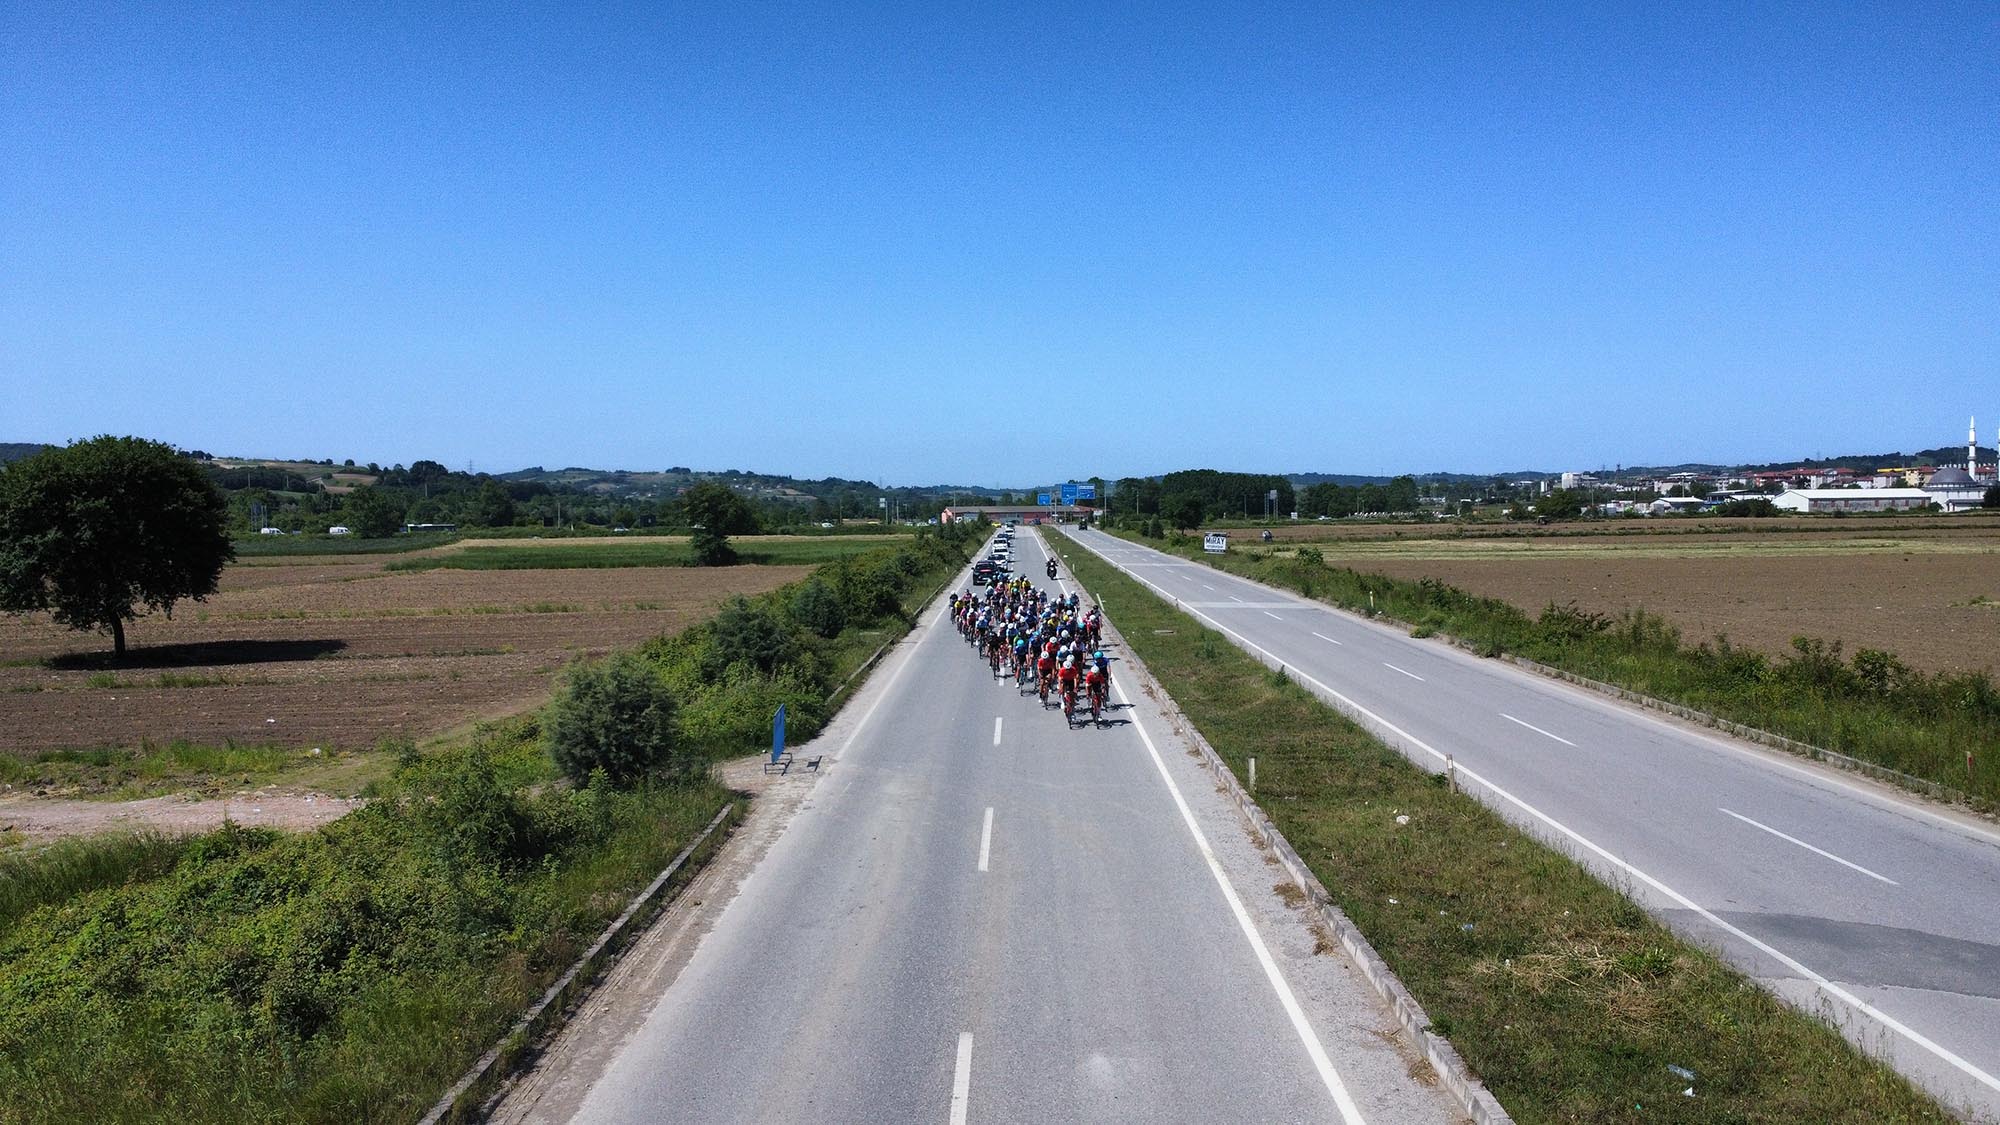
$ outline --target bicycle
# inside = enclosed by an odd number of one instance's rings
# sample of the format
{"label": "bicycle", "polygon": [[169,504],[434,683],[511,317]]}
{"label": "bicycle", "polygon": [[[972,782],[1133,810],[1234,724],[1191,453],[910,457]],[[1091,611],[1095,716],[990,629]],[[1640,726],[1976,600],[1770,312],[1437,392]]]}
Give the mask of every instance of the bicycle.
{"label": "bicycle", "polygon": [[1065,719],[1066,725],[1073,728],[1076,705],[1076,693],[1073,687],[1065,686],[1062,691],[1062,708]]}

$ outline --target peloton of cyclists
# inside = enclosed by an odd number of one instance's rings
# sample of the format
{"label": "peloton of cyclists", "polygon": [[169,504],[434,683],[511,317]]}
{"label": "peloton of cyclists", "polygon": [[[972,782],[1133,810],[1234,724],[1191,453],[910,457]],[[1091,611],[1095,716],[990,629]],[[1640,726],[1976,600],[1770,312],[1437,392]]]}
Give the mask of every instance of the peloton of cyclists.
{"label": "peloton of cyclists", "polygon": [[1089,708],[1092,719],[1100,722],[1107,706],[1111,679],[1110,662],[1102,647],[1103,614],[1095,603],[1085,609],[1078,594],[1060,595],[1038,588],[1023,576],[995,581],[982,592],[969,589],[951,595],[949,609],[954,625],[983,661],[987,661],[996,680],[1011,678],[1019,691],[1035,693],[1046,708],[1053,692],[1066,717],[1073,720],[1080,701]]}

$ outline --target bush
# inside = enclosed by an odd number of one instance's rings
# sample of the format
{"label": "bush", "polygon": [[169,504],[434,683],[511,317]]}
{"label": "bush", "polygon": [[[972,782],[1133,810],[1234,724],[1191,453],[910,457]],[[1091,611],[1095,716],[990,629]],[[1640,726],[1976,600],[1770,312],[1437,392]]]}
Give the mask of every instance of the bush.
{"label": "bush", "polygon": [[703,662],[703,671],[711,678],[718,677],[731,665],[742,664],[763,673],[772,673],[795,658],[798,652],[790,629],[764,598],[754,603],[739,595],[725,604],[712,623],[712,642]]}
{"label": "bush", "polygon": [[791,617],[811,633],[824,639],[836,637],[846,626],[847,618],[846,610],[835,590],[816,577],[805,582],[793,596],[790,606]]}
{"label": "bush", "polygon": [[595,664],[573,666],[562,689],[549,705],[544,726],[546,746],[559,769],[576,784],[586,784],[594,770],[602,770],[612,784],[624,786],[652,776],[685,773],[693,763],[675,753],[677,740],[676,701],[652,664],[636,654],[622,653]]}

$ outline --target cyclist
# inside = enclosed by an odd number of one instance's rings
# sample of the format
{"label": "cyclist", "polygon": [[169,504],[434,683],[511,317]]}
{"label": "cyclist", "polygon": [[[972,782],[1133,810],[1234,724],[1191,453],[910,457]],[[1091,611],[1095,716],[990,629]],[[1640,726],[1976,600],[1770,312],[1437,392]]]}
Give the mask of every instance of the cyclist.
{"label": "cyclist", "polygon": [[1101,715],[1108,698],[1108,676],[1102,665],[1093,663],[1085,674],[1085,683],[1093,719],[1099,719]]}
{"label": "cyclist", "polygon": [[1058,672],[1058,680],[1066,718],[1074,712],[1079,674],[1076,658],[1072,656],[1063,661]]}

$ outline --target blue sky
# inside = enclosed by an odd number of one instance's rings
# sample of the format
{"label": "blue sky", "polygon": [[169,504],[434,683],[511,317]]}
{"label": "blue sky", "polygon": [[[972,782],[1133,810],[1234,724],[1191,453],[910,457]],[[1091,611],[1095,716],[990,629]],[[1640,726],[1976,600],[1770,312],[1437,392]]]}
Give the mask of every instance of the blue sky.
{"label": "blue sky", "polygon": [[57,440],[128,431],[222,453],[472,465],[739,468],[906,483],[1008,484],[1197,467],[1283,471],[1485,471],[1792,457],[1951,444],[1976,411],[1987,443],[2000,419],[2000,16],[1994,4],[1153,6],[623,5],[93,5],[20,0],[0,18],[0,440]]}

